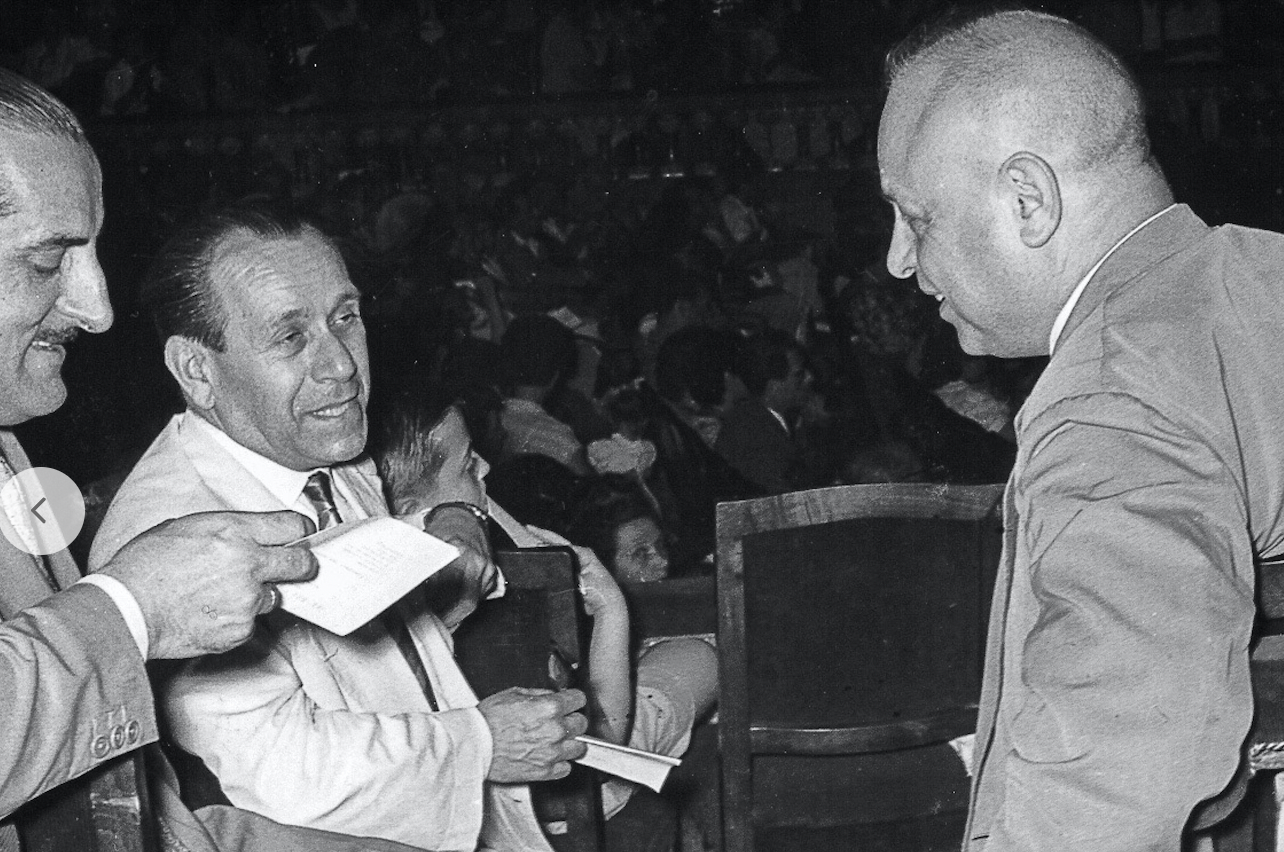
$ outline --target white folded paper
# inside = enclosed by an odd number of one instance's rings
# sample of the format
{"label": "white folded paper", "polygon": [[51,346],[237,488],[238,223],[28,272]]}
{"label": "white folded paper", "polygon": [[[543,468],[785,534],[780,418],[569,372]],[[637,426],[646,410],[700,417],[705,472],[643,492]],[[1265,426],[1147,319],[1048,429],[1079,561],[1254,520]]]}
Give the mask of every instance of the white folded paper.
{"label": "white folded paper", "polygon": [[317,577],[308,582],[279,584],[283,609],[338,635],[346,635],[370,621],[430,576],[459,557],[458,549],[402,521],[387,516],[340,524],[290,544],[309,548],[319,561]]}
{"label": "white folded paper", "polygon": [[575,739],[587,745],[588,750],[577,762],[624,779],[642,784],[659,792],[672,768],[682,764],[680,759],[612,743],[593,737],[581,735]]}

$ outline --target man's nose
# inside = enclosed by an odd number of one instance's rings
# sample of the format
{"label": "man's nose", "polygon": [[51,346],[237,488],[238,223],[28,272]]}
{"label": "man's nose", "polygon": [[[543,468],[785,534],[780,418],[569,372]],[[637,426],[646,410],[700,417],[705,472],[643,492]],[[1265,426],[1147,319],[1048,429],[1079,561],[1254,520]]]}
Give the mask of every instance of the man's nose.
{"label": "man's nose", "polygon": [[81,251],[71,250],[76,255],[69,258],[70,266],[64,275],[62,290],[55,307],[76,326],[90,333],[102,333],[111,327],[114,317],[107,291],[104,273],[92,248],[87,247]]}
{"label": "man's nose", "polygon": [[352,378],[356,373],[358,368],[356,360],[347,342],[332,334],[328,334],[323,338],[322,345],[323,349],[317,361],[316,375],[319,380],[344,381]]}
{"label": "man's nose", "polygon": [[894,226],[891,241],[888,248],[886,262],[887,268],[890,274],[899,279],[905,279],[910,277],[916,272],[916,241],[910,228],[898,219]]}

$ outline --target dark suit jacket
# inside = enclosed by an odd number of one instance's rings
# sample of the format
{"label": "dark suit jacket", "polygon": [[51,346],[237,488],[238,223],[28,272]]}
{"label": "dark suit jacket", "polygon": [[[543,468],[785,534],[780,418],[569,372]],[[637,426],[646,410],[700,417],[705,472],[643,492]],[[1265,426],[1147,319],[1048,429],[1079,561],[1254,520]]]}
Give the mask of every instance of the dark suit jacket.
{"label": "dark suit jacket", "polygon": [[808,486],[802,450],[798,442],[775,417],[767,406],[757,399],[749,398],[739,402],[727,413],[714,447],[736,471],[769,494],[783,493]]}
{"label": "dark suit jacket", "polygon": [[1074,309],[1046,370],[1017,418],[1018,454],[1007,490],[1005,556],[994,599],[976,751],[979,762],[968,841],[987,852],[1054,849],[1099,851],[1178,850],[1193,808],[1223,791],[1234,778],[1253,713],[1247,655],[1254,621],[1254,559],[1284,552],[1284,263],[1284,236],[1234,227],[1209,228],[1183,205],[1166,212],[1120,246],[1094,276]]}

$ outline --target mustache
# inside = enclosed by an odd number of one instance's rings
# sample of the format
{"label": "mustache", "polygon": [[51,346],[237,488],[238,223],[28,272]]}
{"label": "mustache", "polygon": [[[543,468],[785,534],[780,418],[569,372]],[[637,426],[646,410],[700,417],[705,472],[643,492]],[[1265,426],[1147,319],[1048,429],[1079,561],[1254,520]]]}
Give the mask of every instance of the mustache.
{"label": "mustache", "polygon": [[35,342],[58,346],[65,346],[76,340],[80,334],[80,329],[74,326],[58,329],[42,329],[35,335]]}

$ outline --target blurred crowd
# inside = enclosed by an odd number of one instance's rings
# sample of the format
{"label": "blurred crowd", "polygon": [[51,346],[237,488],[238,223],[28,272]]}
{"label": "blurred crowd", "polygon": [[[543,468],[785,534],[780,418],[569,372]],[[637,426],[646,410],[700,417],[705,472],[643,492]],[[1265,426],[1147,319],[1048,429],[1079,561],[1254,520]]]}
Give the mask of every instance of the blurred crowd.
{"label": "blurred crowd", "polygon": [[[6,27],[0,38],[0,62],[47,87],[84,116],[197,115],[475,101],[596,92],[706,93],[777,84],[877,85],[880,57],[892,33],[903,33],[934,4],[933,0],[872,0],[855,4],[838,0],[264,0],[201,0],[179,4],[158,0],[67,0],[40,4],[11,0],[0,4]],[[1278,4],[1233,0],[1060,0],[1037,5],[1078,19],[1142,66],[1231,62],[1268,66],[1284,53]]]}

